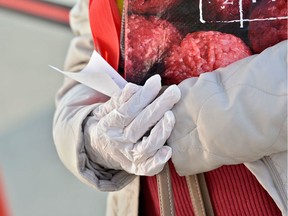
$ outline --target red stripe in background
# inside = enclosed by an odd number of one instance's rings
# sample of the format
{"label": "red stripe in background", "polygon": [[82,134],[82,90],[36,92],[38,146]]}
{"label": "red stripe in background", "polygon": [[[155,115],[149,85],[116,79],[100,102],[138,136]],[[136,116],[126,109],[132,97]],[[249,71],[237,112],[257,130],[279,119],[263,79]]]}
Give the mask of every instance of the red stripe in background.
{"label": "red stripe in background", "polygon": [[69,25],[69,13],[70,9],[44,2],[32,0],[0,0],[0,7],[2,7],[18,11],[46,19],[58,22]]}
{"label": "red stripe in background", "polygon": [[1,172],[0,173],[0,215],[3,216],[11,216],[11,215],[8,209],[8,206],[5,194],[4,185]]}

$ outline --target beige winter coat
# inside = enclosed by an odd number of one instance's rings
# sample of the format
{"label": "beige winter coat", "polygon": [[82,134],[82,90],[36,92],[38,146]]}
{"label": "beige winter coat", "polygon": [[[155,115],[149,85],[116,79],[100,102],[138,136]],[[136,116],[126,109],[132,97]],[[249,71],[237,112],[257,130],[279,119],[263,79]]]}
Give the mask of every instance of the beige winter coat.
{"label": "beige winter coat", "polygon": [[[224,165],[244,163],[268,192],[281,210],[283,215],[287,215],[287,40],[270,48],[258,55],[254,55],[237,62],[227,67],[219,69],[211,73],[202,74],[199,78],[191,78],[184,81],[179,85],[182,95],[181,100],[173,109],[176,119],[176,125],[167,143],[173,150],[172,160],[179,175],[191,175],[211,170]],[[140,178],[122,171],[109,172],[93,163],[93,157],[84,146],[84,141],[83,124],[88,114],[97,106],[97,102],[107,101],[107,97],[79,83],[66,79],[56,98],[56,109],[53,128],[54,141],[60,158],[68,169],[83,182],[99,190],[106,191],[116,191],[109,194],[107,214],[111,215],[136,216],[138,211],[139,179]],[[88,19],[88,0],[82,0],[77,3],[71,12],[71,27],[76,36],[71,43],[64,70],[76,72],[80,71],[87,63],[93,50],[93,44]]]}

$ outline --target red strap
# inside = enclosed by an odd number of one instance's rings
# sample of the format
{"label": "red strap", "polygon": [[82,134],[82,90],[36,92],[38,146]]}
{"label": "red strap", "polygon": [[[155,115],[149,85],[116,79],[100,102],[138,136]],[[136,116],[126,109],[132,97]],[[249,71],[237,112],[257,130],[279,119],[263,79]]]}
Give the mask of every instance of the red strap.
{"label": "red strap", "polygon": [[92,33],[94,40],[95,49],[100,51],[101,55],[114,69],[118,70],[119,59],[120,53],[120,40],[121,18],[117,7],[116,0],[90,0],[89,7],[89,12],[90,24]]}

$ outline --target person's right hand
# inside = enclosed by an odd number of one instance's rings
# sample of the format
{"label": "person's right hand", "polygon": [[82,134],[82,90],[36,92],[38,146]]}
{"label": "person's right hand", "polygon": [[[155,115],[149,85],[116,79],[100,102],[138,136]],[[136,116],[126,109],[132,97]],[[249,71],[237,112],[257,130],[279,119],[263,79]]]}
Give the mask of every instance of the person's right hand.
{"label": "person's right hand", "polygon": [[123,170],[133,174],[150,176],[159,173],[170,158],[172,154],[171,148],[164,145],[170,135],[175,123],[175,119],[173,113],[169,110],[180,100],[180,91],[176,85],[170,86],[159,96],[158,95],[161,89],[161,80],[159,75],[156,75],[147,80],[144,86],[140,86],[130,83],[126,85],[122,92],[112,97],[110,100],[96,108],[93,112],[93,121],[90,121],[86,127],[90,136],[90,144],[94,152],[97,164],[107,168]]}

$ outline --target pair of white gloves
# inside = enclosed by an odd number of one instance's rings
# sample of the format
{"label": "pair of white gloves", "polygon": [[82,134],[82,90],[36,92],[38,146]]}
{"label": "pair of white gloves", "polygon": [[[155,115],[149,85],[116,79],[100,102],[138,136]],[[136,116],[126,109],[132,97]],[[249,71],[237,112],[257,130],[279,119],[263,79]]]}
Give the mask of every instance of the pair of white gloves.
{"label": "pair of white gloves", "polygon": [[106,168],[112,169],[123,170],[131,174],[151,176],[160,172],[163,168],[166,162],[171,158],[172,150],[169,146],[164,145],[171,133],[175,123],[175,119],[171,109],[179,100],[181,96],[179,88],[175,85],[169,86],[160,96],[161,84],[161,79],[159,75],[155,75],[146,81],[145,86],[138,86],[129,82],[121,92],[111,97],[107,102],[100,105],[92,112],[92,121],[88,122],[85,128],[90,136],[90,144],[96,159],[96,163]]}

